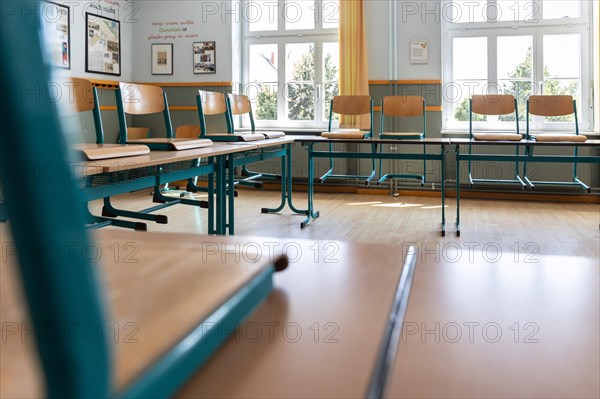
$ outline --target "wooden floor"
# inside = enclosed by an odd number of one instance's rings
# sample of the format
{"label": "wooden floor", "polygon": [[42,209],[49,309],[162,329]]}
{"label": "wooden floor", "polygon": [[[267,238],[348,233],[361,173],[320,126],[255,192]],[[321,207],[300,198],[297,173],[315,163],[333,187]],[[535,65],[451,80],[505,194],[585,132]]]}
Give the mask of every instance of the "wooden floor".
{"label": "wooden floor", "polygon": [[[315,207],[322,215],[303,230],[299,228],[304,216],[292,213],[288,208],[278,214],[260,214],[261,207],[274,207],[279,204],[280,194],[275,191],[240,189],[236,201],[235,234],[287,238],[299,238],[321,240],[337,240],[360,243],[376,243],[394,245],[416,244],[422,253],[450,257],[459,250],[465,254],[473,250],[486,250],[491,260],[510,256],[518,260],[534,260],[536,255],[558,255],[600,257],[600,204],[563,203],[475,199],[461,199],[461,237],[455,237],[455,201],[452,197],[447,201],[446,216],[447,237],[440,237],[441,206],[439,198],[319,193],[315,193]],[[148,231],[167,232],[206,233],[207,210],[183,205],[177,205],[157,212],[169,216],[169,225],[148,224]],[[150,192],[146,190],[115,197],[114,204],[119,207],[134,210],[152,206]],[[306,192],[295,193],[295,207],[304,209],[306,205]],[[92,203],[91,209],[99,214],[101,202]],[[197,198],[207,198],[201,194]]]}

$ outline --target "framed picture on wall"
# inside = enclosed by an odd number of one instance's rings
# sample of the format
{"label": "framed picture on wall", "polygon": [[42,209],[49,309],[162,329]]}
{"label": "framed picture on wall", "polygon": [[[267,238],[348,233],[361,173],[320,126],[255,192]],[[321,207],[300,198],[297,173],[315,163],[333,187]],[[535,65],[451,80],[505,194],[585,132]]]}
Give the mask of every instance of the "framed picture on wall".
{"label": "framed picture on wall", "polygon": [[70,8],[64,5],[52,2],[42,2],[40,7],[42,27],[44,34],[45,42],[50,58],[51,64],[56,67],[70,69],[71,60],[70,49]]}
{"label": "framed picture on wall", "polygon": [[120,35],[120,22],[116,20],[109,18],[89,13],[86,13],[86,27],[85,31],[86,41],[86,59],[85,66],[86,72],[89,72],[121,76],[121,71],[120,64],[121,58]]}
{"label": "framed picture on wall", "polygon": [[194,74],[199,74],[216,73],[216,43],[213,41],[209,42],[193,42],[193,70]]}
{"label": "framed picture on wall", "polygon": [[152,75],[173,75],[173,46],[172,42],[167,44],[151,44],[151,71]]}

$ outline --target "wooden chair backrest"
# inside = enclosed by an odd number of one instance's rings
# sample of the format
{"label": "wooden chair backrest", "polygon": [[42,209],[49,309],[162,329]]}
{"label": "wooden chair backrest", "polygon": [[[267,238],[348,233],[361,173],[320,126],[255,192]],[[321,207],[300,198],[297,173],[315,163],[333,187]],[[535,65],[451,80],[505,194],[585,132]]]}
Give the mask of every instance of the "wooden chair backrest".
{"label": "wooden chair backrest", "polygon": [[163,112],[165,108],[162,88],[157,86],[136,84],[120,82],[119,87],[121,91],[121,95],[123,100],[123,110],[128,114],[142,115]]}
{"label": "wooden chair backrest", "polygon": [[371,110],[371,97],[366,95],[341,95],[339,96],[334,96],[332,103],[332,109],[334,113],[345,115],[357,115],[370,114]]}
{"label": "wooden chair backrest", "polygon": [[128,139],[143,139],[148,138],[150,128],[146,127],[128,127],[127,129],[127,133]]}
{"label": "wooden chair backrest", "polygon": [[185,138],[196,139],[200,136],[201,130],[200,126],[198,125],[182,125],[177,128],[176,131],[175,137],[178,138]]}
{"label": "wooden chair backrest", "polygon": [[226,98],[224,93],[199,90],[198,93],[202,100],[202,112],[206,115],[213,115],[226,113],[227,109],[226,102]]}
{"label": "wooden chair backrest", "polygon": [[471,109],[473,113],[484,115],[506,115],[515,112],[515,103],[513,95],[508,95],[491,94],[487,95],[472,95]]}
{"label": "wooden chair backrest", "polygon": [[383,99],[383,104],[382,111],[385,116],[404,117],[419,116],[423,115],[424,109],[424,102],[423,97],[417,96],[385,96]]}
{"label": "wooden chair backrest", "polygon": [[573,97],[569,95],[531,95],[528,100],[528,109],[530,114],[541,116],[556,116],[569,115],[574,113]]}
{"label": "wooden chair backrest", "polygon": [[251,112],[251,106],[249,98],[245,95],[229,94],[230,99],[231,111],[232,114],[235,115],[247,114]]}
{"label": "wooden chair backrest", "polygon": [[[63,80],[63,85],[65,89],[59,99],[59,104],[69,104],[75,112],[82,112],[94,110],[94,105],[93,84],[88,80],[79,78],[69,77]],[[64,96],[65,91],[69,94]]]}

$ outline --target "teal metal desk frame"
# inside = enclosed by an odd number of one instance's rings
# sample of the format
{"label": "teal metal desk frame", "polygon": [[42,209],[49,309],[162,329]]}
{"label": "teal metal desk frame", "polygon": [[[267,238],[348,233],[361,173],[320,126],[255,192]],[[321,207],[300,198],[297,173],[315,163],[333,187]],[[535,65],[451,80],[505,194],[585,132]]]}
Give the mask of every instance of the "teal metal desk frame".
{"label": "teal metal desk frame", "polygon": [[[220,221],[230,235],[234,235],[234,215],[235,211],[234,200],[234,184],[235,180],[234,173],[236,167],[245,166],[252,163],[277,158],[281,158],[281,203],[275,208],[262,208],[260,213],[277,213],[284,209],[286,204],[295,213],[309,215],[308,210],[300,210],[293,205],[292,196],[292,175],[291,171],[292,161],[292,143],[279,144],[280,148],[274,149],[270,147],[263,147],[243,153],[232,153],[227,156],[227,194],[228,203],[227,207],[228,213],[227,218]],[[225,201],[225,195],[219,197],[220,201]],[[224,208],[224,203],[220,205]],[[222,234],[226,233],[224,230]]]}
{"label": "teal metal desk frame", "polygon": [[[435,145],[440,146],[440,152],[437,154],[418,152],[404,153],[382,153],[377,151],[377,146],[384,144],[398,144],[398,140],[390,139],[326,139],[319,137],[309,137],[305,138],[298,138],[297,141],[301,142],[308,147],[308,169],[309,174],[308,181],[308,212],[307,217],[301,224],[301,228],[307,227],[310,221],[319,217],[320,213],[314,209],[314,158],[321,158],[371,159],[410,160],[423,160],[440,161],[441,165],[441,200],[442,204],[441,229],[441,235],[445,237],[445,157],[446,153],[451,152],[447,148],[450,143],[450,139],[428,139],[402,140],[401,144],[408,145]],[[372,146],[372,151],[367,153],[348,151],[339,151],[335,152],[323,151],[315,151],[314,144],[323,143],[329,144],[338,143],[350,143],[368,145]]]}
{"label": "teal metal desk frame", "polygon": [[[451,143],[455,154],[456,164],[456,234],[460,237],[460,161],[476,161],[531,162],[541,162],[546,163],[550,162],[571,163],[575,162],[580,163],[585,163],[600,164],[600,155],[583,156],[543,155],[534,155],[532,149],[537,146],[546,147],[573,147],[578,148],[582,147],[595,148],[600,148],[600,140],[589,140],[585,142],[540,142],[533,140],[509,141],[487,141],[463,139],[451,139]],[[525,146],[526,150],[524,155],[479,154],[468,153],[464,154],[460,152],[460,145],[470,145],[468,144],[487,145]]]}

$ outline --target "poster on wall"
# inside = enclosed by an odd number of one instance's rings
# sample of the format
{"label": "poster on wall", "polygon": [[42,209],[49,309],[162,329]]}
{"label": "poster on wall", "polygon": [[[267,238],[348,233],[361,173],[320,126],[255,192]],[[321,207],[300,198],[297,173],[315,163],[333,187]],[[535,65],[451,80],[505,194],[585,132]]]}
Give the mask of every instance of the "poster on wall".
{"label": "poster on wall", "polygon": [[173,75],[173,43],[167,44],[151,44],[151,73],[154,75]]}
{"label": "poster on wall", "polygon": [[120,60],[121,62],[120,35],[120,22],[116,20],[94,14],[86,13],[86,72],[90,72],[114,75],[121,75]]}
{"label": "poster on wall", "polygon": [[70,69],[70,7],[52,2],[42,2],[40,7],[43,33],[51,64],[56,67]]}
{"label": "poster on wall", "polygon": [[216,73],[216,43],[213,41],[209,42],[197,42],[193,43],[193,70],[194,74]]}
{"label": "poster on wall", "polygon": [[429,42],[426,40],[411,40],[410,45],[410,64],[427,64],[429,61]]}

